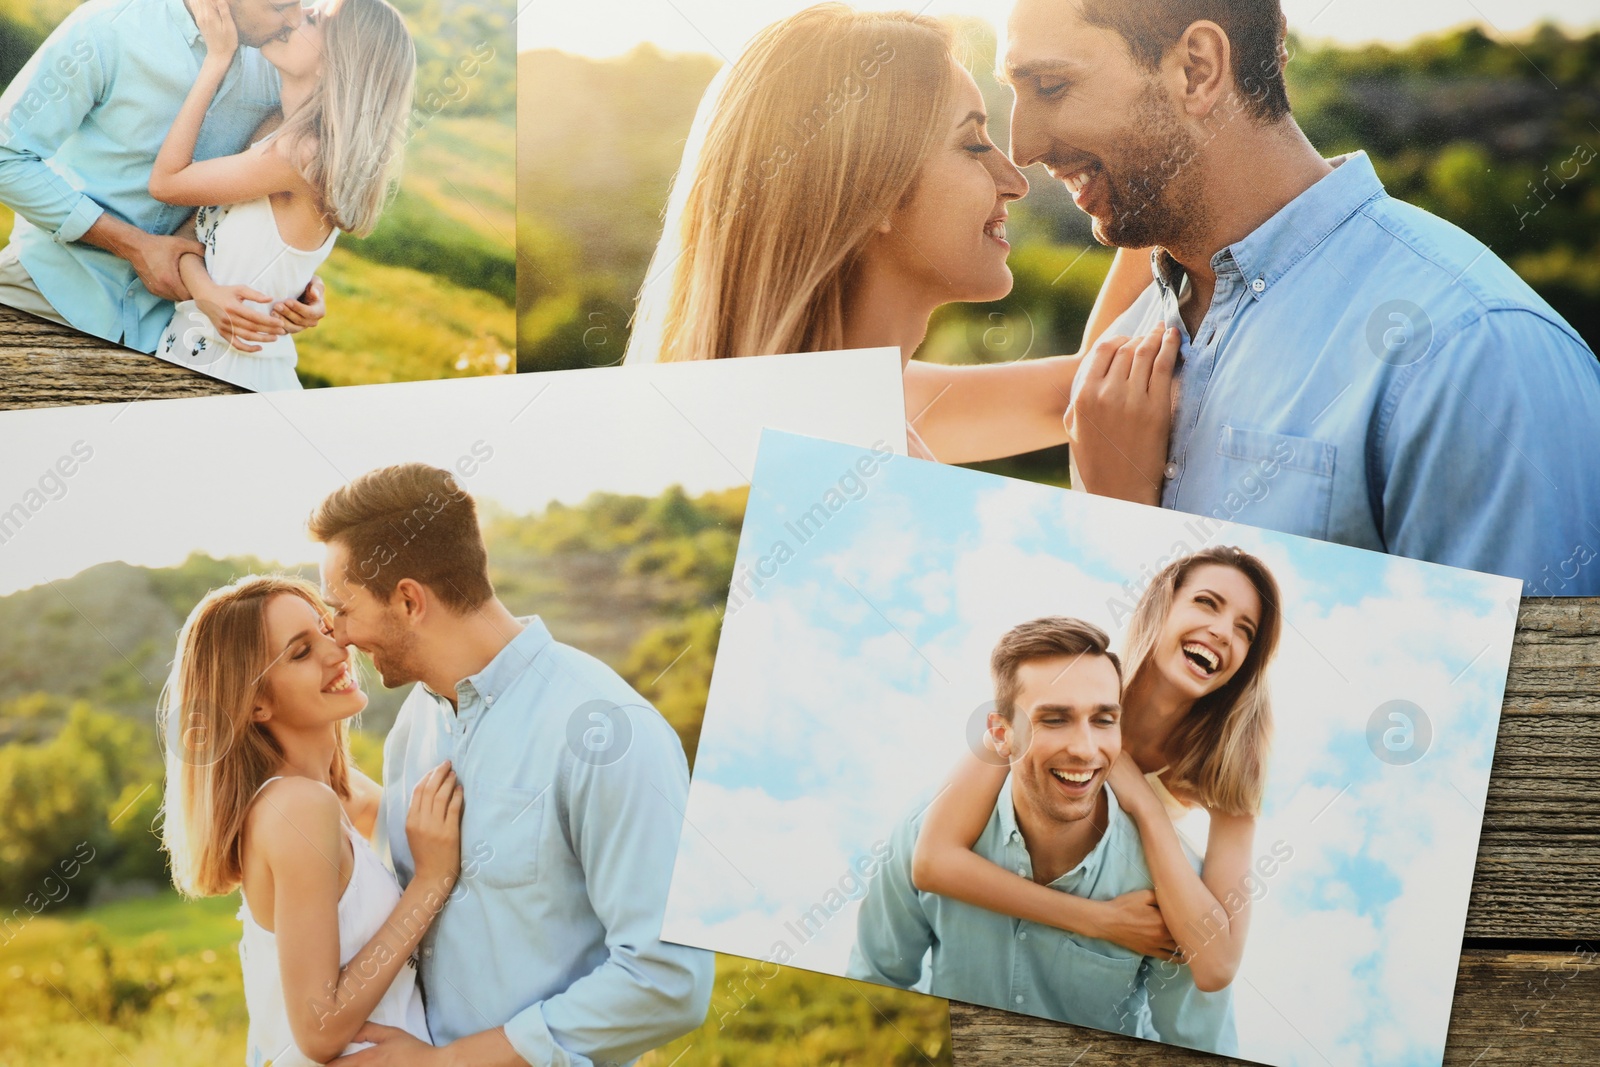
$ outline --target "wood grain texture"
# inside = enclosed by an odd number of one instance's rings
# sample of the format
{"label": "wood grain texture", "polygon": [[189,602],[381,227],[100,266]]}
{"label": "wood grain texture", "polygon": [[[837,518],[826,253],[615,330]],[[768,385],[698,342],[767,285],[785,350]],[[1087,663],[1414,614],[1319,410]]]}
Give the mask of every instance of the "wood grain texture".
{"label": "wood grain texture", "polygon": [[[1471,949],[1462,956],[1444,1062],[1447,1067],[1542,1064],[1546,1067],[1574,1067],[1600,1062],[1600,963],[1593,952],[1516,952]],[[1246,1062],[984,1008],[952,1003],[950,1008],[953,1060],[957,1067],[1106,1067],[1113,1065],[1161,1065],[1165,1067],[1215,1067]]]}
{"label": "wood grain texture", "polygon": [[235,394],[244,390],[149,355],[133,351],[61,325],[0,305],[0,403],[0,409],[10,409]]}
{"label": "wood grain texture", "polygon": [[1543,599],[1522,601],[1488,796],[1466,931],[1467,937],[1575,939],[1600,935],[1600,761],[1600,599]]}

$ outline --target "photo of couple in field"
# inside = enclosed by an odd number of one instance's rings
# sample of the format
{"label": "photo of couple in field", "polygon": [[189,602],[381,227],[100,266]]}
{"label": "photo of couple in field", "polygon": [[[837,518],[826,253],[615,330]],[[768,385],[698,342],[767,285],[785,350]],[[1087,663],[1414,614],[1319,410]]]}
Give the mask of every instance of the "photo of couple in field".
{"label": "photo of couple in field", "polygon": [[[1,831],[0,916],[7,962],[2,1055],[42,1067],[101,1061],[106,1049],[174,1065],[434,1063],[447,1054],[480,1063],[631,1062],[660,1048],[659,1067],[695,1047],[704,1064],[751,1039],[706,1024],[719,964],[708,951],[667,944],[658,937],[711,663],[761,416],[872,447],[899,427],[896,363],[884,352],[879,372],[844,399],[789,360],[644,371],[621,383],[607,370],[132,404],[113,420],[93,405],[20,413],[0,428],[6,497],[61,484],[23,524],[6,528],[0,587],[0,799],[13,814]],[[192,449],[192,440],[251,440],[249,450]],[[931,1030],[942,1004],[904,1009]],[[661,447],[640,456],[631,433],[644,432]],[[470,424],[436,417],[441,409],[475,412]],[[139,500],[140,521],[124,521],[126,493]],[[184,478],[151,480],[147,471],[183,468]],[[584,461],[547,463],[559,451]]]}
{"label": "photo of couple in field", "polygon": [[[421,182],[404,183],[405,161],[414,140],[424,161],[464,153],[463,143],[443,144],[437,116],[448,104],[466,122],[468,83],[479,90],[476,109],[496,108],[510,120],[507,87],[494,88],[494,55],[509,43],[503,23],[432,0],[397,7],[384,0],[326,0],[311,7],[290,0],[90,0],[56,23],[0,94],[0,203],[15,220],[0,259],[0,303],[256,391],[500,370],[469,351],[428,353],[431,336],[396,345],[356,313],[362,303],[407,295],[448,323],[446,278],[460,270],[430,263],[396,236],[396,223],[416,223]],[[327,263],[341,240],[376,267],[354,276],[341,256],[331,312]],[[447,213],[485,218],[474,194],[448,189]],[[441,219],[435,236],[460,241],[463,223]],[[484,314],[473,333],[508,332]],[[448,32],[417,40],[413,27],[437,31],[443,22]],[[339,298],[354,287],[358,299],[341,311]],[[509,159],[499,176],[510,185]]]}
{"label": "photo of couple in field", "polygon": [[[1387,191],[1378,162],[1360,143],[1330,154],[1301,128],[1289,91],[1293,24],[1277,2],[1016,0],[986,22],[838,3],[798,5],[729,52],[723,32],[704,31],[720,61],[699,98],[676,155],[654,247],[627,315],[626,354],[599,303],[582,335],[583,358],[633,365],[889,346],[903,353],[907,431],[913,454],[950,463],[999,465],[1067,444],[1072,456],[1035,475],[1095,493],[1525,580],[1530,595],[1600,593],[1600,568],[1573,564],[1600,552],[1600,469],[1585,460],[1600,444],[1600,363],[1583,335],[1476,235]],[[1041,238],[1074,225],[1114,253],[1086,308],[1059,287],[1092,244],[1042,286],[1027,282]],[[652,55],[642,50],[587,71],[571,56],[537,51],[546,66],[586,77],[589,98]],[[615,265],[620,249],[593,251],[592,233],[569,262]],[[525,139],[563,146],[540,115],[523,121]],[[1026,349],[1004,340],[1025,326],[1035,341],[1053,319],[1052,337]],[[549,16],[570,37],[580,16]],[[555,219],[540,249],[559,249]]]}

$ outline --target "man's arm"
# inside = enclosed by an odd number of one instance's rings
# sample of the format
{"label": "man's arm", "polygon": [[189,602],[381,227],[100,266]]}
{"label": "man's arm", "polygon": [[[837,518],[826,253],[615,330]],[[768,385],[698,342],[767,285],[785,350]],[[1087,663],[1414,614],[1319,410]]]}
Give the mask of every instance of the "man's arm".
{"label": "man's arm", "polygon": [[890,838],[890,854],[871,881],[857,915],[857,935],[846,972],[848,977],[910,990],[922,977],[924,956],[934,942],[933,929],[921,905],[910,875],[917,831],[911,818],[904,819]]}
{"label": "man's arm", "polygon": [[127,260],[151,293],[165,300],[185,300],[189,294],[179,275],[178,260],[186,252],[203,253],[203,247],[191,239],[150,234],[110,214],[45,164],[80,126],[108,89],[106,55],[110,36],[98,33],[90,19],[70,17],[48,37],[0,98],[0,201],[62,244],[83,241]]}
{"label": "man's arm", "polygon": [[1593,355],[1555,325],[1528,311],[1491,311],[1398,375],[1388,401],[1394,413],[1381,431],[1380,447],[1369,459],[1369,480],[1381,489],[1382,526],[1389,553],[1524,579],[1526,595],[1600,595],[1600,403],[1600,374]]}
{"label": "man's arm", "polygon": [[632,737],[624,756],[604,766],[573,758],[566,772],[565,802],[572,846],[583,869],[590,903],[605,931],[608,959],[560,993],[526,1008],[503,1026],[505,1037],[523,1059],[534,1065],[585,1067],[592,1062],[629,1061],[703,1024],[710,1003],[714,958],[711,953],[659,941],[687,795],[688,773],[681,743],[669,725],[652,709],[635,705],[620,710],[628,717]]}
{"label": "man's arm", "polygon": [[0,98],[0,201],[62,243],[79,240],[104,212],[100,206],[44,164],[81,125],[107,88],[100,35],[95,34],[88,19],[69,16],[32,56]]}

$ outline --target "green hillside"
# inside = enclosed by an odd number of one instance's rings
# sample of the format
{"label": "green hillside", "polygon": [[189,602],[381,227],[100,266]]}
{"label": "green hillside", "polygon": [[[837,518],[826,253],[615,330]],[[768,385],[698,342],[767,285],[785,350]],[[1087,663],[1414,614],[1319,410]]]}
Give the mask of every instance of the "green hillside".
{"label": "green hillside", "polygon": [[[105,1061],[106,1041],[137,1067],[206,1067],[240,1057],[247,1025],[237,955],[237,897],[185,903],[168,889],[154,834],[162,775],[152,710],[181,619],[206,591],[266,565],[250,559],[218,560],[196,554],[177,567],[147,568],[109,562],[62,581],[0,597],[0,681],[0,808],[0,913],[15,916],[0,938],[0,1063],[55,1067]],[[600,656],[652,700],[678,732],[693,759],[746,499],[744,488],[691,497],[675,487],[653,498],[598,494],[578,506],[554,505],[533,517],[487,509],[483,517],[494,585],[514,612],[540,614],[557,638]],[[951,1064],[948,1023],[941,1000],[720,956],[712,1004],[704,1027],[645,1057],[641,1067],[781,1067]],[[371,702],[352,740],[358,763],[380,776],[380,744],[403,694],[382,689],[367,671]],[[34,918],[24,902],[52,885],[50,910]],[[81,846],[94,852],[66,878],[63,866]]]}

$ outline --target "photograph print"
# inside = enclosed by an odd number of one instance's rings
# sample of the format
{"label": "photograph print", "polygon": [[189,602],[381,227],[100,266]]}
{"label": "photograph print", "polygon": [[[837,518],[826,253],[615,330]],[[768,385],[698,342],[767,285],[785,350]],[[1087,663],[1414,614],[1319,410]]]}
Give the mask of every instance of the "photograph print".
{"label": "photograph print", "polygon": [[452,0],[220,0],[7,0],[0,9],[0,219],[10,236],[0,253],[0,303],[256,392],[509,372],[514,338],[514,76],[510,8]]}
{"label": "photograph print", "polygon": [[[714,359],[887,345],[903,354],[912,454],[1402,556],[1522,579],[1530,597],[1600,594],[1600,399],[1600,292],[1593,273],[1599,109],[1590,57],[1600,30],[1593,11],[1565,1],[1408,4],[1166,0],[953,0],[920,7],[883,0],[842,3],[601,0],[531,9],[519,23],[519,364],[527,368]],[[1240,503],[1233,485],[1249,471],[1270,471],[1269,491]]]}
{"label": "photograph print", "polygon": [[[771,1010],[733,1001],[721,960],[660,939],[661,915],[761,423],[825,433],[882,455],[903,450],[895,357],[821,357],[854,386],[843,394],[811,373],[819,357],[645,370],[622,378],[608,370],[16,412],[0,416],[0,500],[0,651],[0,847],[1,1061],[43,1067],[154,1061],[175,1067],[414,1064],[448,1054],[466,1062],[716,1064],[758,1047],[793,994],[792,977],[773,983]],[[839,980],[808,997],[807,1017],[835,1019],[823,1042],[886,1062],[916,1046],[950,1062],[944,1003],[866,987],[884,1017]]]}
{"label": "photograph print", "polygon": [[[752,959],[752,967],[787,965],[1267,1064],[1436,1067],[1442,1060],[1519,599],[1516,581],[770,431],[763,438],[711,686],[663,937]],[[1060,1031],[1062,1063],[1098,1036]]]}

